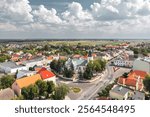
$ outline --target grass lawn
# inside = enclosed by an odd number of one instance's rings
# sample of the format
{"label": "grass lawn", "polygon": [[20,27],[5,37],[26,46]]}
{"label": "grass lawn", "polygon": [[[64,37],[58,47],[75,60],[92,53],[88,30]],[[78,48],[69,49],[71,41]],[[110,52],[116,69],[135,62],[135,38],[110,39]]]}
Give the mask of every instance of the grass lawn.
{"label": "grass lawn", "polygon": [[80,88],[76,87],[72,87],[71,89],[74,93],[78,93],[82,90]]}

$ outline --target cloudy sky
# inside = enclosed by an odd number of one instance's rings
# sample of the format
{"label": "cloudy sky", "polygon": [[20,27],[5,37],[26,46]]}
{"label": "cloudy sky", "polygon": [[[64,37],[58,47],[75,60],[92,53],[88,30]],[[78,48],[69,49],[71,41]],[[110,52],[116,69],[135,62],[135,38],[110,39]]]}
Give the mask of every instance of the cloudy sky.
{"label": "cloudy sky", "polygon": [[0,39],[16,39],[14,38],[21,39],[37,39],[35,38],[42,39],[53,39],[57,38],[62,39],[69,38],[74,39],[78,38],[87,39],[91,39],[95,38],[100,39],[106,38],[129,39],[127,38],[142,39],[146,39],[144,38],[150,39],[150,0],[0,0]]}

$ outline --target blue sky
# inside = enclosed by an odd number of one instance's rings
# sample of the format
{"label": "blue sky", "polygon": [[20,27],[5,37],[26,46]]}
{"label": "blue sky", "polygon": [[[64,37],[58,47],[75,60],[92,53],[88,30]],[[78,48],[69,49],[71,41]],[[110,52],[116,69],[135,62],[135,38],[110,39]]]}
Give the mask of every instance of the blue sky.
{"label": "blue sky", "polygon": [[126,39],[130,38],[139,39],[149,39],[150,35],[150,0],[0,0],[0,39],[43,39],[63,39],[67,38],[75,39],[79,38],[86,39],[92,39],[115,38]]}

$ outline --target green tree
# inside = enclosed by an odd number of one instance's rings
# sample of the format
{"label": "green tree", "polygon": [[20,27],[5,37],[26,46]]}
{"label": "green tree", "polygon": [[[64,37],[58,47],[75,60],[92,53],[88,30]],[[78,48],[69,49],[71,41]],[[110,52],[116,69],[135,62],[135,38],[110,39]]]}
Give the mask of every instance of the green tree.
{"label": "green tree", "polygon": [[43,98],[41,97],[46,97],[47,95],[47,83],[45,81],[39,80],[36,82],[37,87],[38,85],[39,93],[39,99]]}
{"label": "green tree", "polygon": [[49,95],[53,93],[55,89],[55,83],[54,85],[53,81],[47,81],[47,98],[49,98]]}
{"label": "green tree", "polygon": [[31,85],[27,87],[29,92],[28,93],[29,96],[28,96],[30,100],[31,100],[35,99],[38,95],[39,94],[39,90],[37,85]]}
{"label": "green tree", "polygon": [[0,88],[3,89],[10,87],[11,87],[15,80],[14,76],[6,75],[7,76],[3,76],[0,80]]}
{"label": "green tree", "polygon": [[150,76],[146,76],[146,77],[143,82],[146,90],[149,92],[150,92]]}
{"label": "green tree", "polygon": [[53,96],[52,94],[52,99],[57,100],[61,100],[65,99],[65,97],[69,92],[69,87],[67,85],[63,84],[60,85],[60,83],[55,89]]}
{"label": "green tree", "polygon": [[70,78],[73,77],[74,73],[75,72],[71,69],[69,69],[65,67],[64,69],[63,76]]}
{"label": "green tree", "polygon": [[90,80],[93,76],[93,66],[92,62],[89,62],[83,75],[85,79],[86,79]]}

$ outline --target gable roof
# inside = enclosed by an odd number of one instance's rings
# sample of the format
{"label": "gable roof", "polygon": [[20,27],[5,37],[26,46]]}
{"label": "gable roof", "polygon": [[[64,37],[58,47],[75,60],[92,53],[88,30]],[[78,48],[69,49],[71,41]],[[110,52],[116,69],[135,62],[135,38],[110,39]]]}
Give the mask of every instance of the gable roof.
{"label": "gable roof", "polygon": [[117,93],[118,94],[122,96],[123,96],[130,91],[130,89],[117,85],[112,89],[111,88],[111,92]]}
{"label": "gable roof", "polygon": [[45,68],[43,68],[38,72],[41,76],[41,77],[43,80],[46,79],[54,77],[55,75],[53,72],[49,71]]}
{"label": "gable roof", "polygon": [[4,90],[0,91],[0,100],[10,100],[14,98],[15,96],[14,91],[12,89],[8,88],[6,89],[2,89]]}
{"label": "gable roof", "polygon": [[27,77],[24,77],[16,80],[17,85],[21,88],[26,87],[32,84],[35,84],[36,81],[41,80],[41,78],[40,74],[35,74],[35,75]]}

